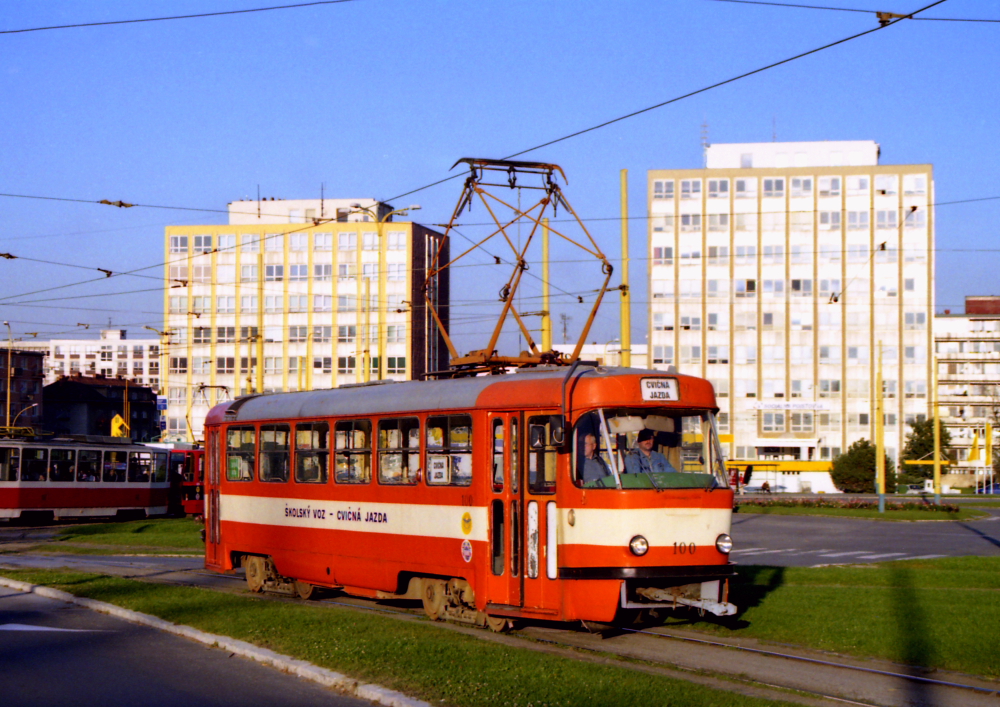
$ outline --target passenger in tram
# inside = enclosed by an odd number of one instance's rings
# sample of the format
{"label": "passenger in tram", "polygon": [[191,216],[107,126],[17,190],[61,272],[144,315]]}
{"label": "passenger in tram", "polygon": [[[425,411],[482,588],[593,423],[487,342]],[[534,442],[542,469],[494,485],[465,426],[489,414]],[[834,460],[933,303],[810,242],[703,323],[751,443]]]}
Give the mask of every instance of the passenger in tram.
{"label": "passenger in tram", "polygon": [[626,473],[640,474],[645,473],[675,472],[677,471],[662,453],[653,450],[655,439],[655,432],[650,429],[642,429],[638,435],[636,445],[627,453],[625,461]]}
{"label": "passenger in tram", "polygon": [[585,483],[598,480],[607,476],[611,473],[605,461],[597,453],[597,437],[593,434],[587,434],[584,436],[583,449],[584,459],[583,461],[580,481]]}

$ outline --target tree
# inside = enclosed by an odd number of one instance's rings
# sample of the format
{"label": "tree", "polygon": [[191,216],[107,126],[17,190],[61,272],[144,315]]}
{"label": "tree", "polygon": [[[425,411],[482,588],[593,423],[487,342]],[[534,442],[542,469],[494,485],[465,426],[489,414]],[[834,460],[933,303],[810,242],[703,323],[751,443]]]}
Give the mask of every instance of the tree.
{"label": "tree", "polygon": [[[866,439],[862,438],[853,443],[846,452],[833,459],[832,479],[838,490],[848,493],[874,493],[876,477],[876,445]],[[894,492],[896,486],[895,475],[892,469],[891,461],[887,455],[885,459],[886,479],[886,490],[889,494]]]}
{"label": "tree", "polygon": [[[902,460],[916,460],[933,461],[934,455],[934,438],[933,419],[931,418],[910,423],[911,430],[907,436],[901,456]],[[929,478],[933,477],[933,465],[903,465],[904,474],[911,477]],[[945,450],[951,445],[951,435],[947,428],[939,423],[940,429],[940,447],[942,460],[950,460],[952,455]]]}

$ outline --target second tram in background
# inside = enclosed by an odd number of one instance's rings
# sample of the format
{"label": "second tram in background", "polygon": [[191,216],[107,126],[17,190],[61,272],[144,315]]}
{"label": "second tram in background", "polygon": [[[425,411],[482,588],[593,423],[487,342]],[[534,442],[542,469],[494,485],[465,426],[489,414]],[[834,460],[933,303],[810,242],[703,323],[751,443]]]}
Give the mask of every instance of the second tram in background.
{"label": "second tram in background", "polygon": [[736,613],[728,598],[731,513],[733,502],[715,424],[716,400],[707,380],[663,372],[576,366],[527,369],[508,375],[344,387],[332,390],[244,397],[215,407],[207,417],[206,566],[222,572],[244,567],[250,587],[310,595],[315,587],[337,588],[362,597],[422,599],[427,615],[504,629],[515,619],[612,622],[638,610],[689,607],[719,615]]}
{"label": "second tram in background", "polygon": [[133,443],[125,438],[84,436],[20,436],[0,438],[0,518],[42,521],[94,517],[142,517],[167,514],[170,503],[170,487],[167,470],[167,451]]}

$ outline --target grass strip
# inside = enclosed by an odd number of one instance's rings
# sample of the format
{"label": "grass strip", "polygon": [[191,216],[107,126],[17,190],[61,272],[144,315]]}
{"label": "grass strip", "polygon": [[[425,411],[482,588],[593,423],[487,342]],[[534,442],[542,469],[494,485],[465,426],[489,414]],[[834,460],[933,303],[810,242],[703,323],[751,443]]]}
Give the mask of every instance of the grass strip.
{"label": "grass strip", "polygon": [[742,611],[734,620],[668,620],[668,625],[724,635],[800,645],[852,655],[885,659],[911,665],[951,670],[1000,679],[1000,575],[1000,557],[958,557],[817,568],[795,567],[741,566],[729,597]]}
{"label": "grass strip", "polygon": [[117,522],[70,526],[60,531],[57,542],[61,544],[81,543],[87,545],[98,545],[122,547],[156,548],[178,550],[203,550],[204,544],[200,534],[203,524],[188,517],[174,519],[151,519],[127,522]]}
{"label": "grass strip", "polygon": [[63,543],[61,544],[43,544],[31,546],[30,552],[37,553],[52,553],[101,556],[99,555],[128,556],[144,555],[153,556],[171,556],[204,557],[204,549],[197,549],[162,547],[154,547],[137,545],[124,547],[120,546],[111,546],[89,545],[74,543]]}
{"label": "grass strip", "polygon": [[963,507],[955,511],[947,512],[937,512],[921,510],[893,510],[887,509],[885,513],[879,513],[877,509],[857,508],[816,507],[765,505],[754,505],[738,502],[739,514],[760,514],[802,516],[825,516],[892,521],[965,521],[981,519],[990,515],[985,512]]}
{"label": "grass strip", "polygon": [[756,698],[642,672],[482,640],[422,622],[406,621],[334,607],[270,601],[195,588],[152,584],[100,575],[61,571],[3,570],[4,576],[47,586],[131,609],[213,633],[233,637],[425,700],[445,705],[479,706],[668,704],[677,707],[774,706],[788,704]]}

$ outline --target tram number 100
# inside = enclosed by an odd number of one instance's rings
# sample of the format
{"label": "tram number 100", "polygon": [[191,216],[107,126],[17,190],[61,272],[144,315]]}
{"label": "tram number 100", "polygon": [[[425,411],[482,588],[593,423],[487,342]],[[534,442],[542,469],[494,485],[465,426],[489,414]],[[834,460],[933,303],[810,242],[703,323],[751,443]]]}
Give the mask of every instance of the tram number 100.
{"label": "tram number 100", "polygon": [[674,542],[673,544],[674,554],[678,554],[695,553],[696,548],[696,544],[692,542],[693,543]]}

